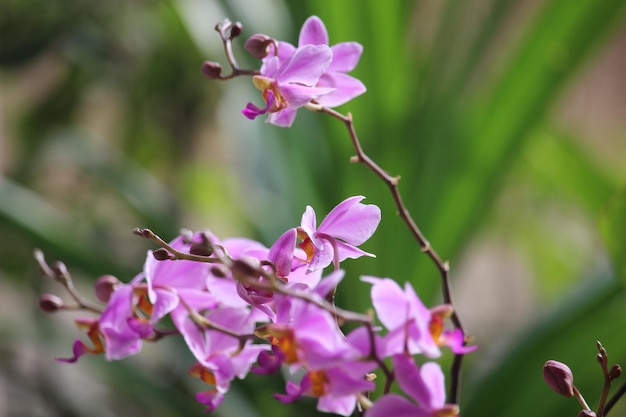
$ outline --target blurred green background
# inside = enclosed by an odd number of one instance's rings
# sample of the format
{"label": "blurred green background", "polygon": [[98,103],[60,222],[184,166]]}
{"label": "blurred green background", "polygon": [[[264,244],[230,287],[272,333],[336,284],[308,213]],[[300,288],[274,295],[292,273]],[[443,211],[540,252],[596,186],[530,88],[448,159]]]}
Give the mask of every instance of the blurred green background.
{"label": "blurred green background", "polygon": [[[383,209],[383,220],[377,234],[363,246],[378,258],[346,262],[347,278],[338,291],[338,304],[364,312],[368,307],[368,287],[357,280],[360,273],[411,281],[426,303],[440,302],[438,274],[395,214],[388,190],[364,167],[348,163],[353,151],[342,123],[301,110],[291,130],[244,119],[239,112],[249,100],[258,103],[261,97],[246,77],[225,83],[208,80],[199,73],[203,60],[225,61],[214,25],[227,17],[245,24],[242,39],[236,43],[236,55],[247,67],[259,67],[240,47],[247,36],[260,32],[296,43],[300,25],[311,14],[319,15],[327,25],[332,43],[355,40],[364,46],[363,58],[354,73],[368,88],[368,92],[338,110],[352,113],[364,150],[392,174],[402,176],[401,189],[409,210],[441,256],[451,261],[455,301],[467,328],[482,348],[466,359],[461,404],[463,416],[575,416],[579,410],[575,402],[553,394],[541,380],[541,367],[548,358],[565,361],[573,368],[578,386],[595,407],[602,381],[595,359],[595,340],[603,341],[612,362],[626,363],[626,301],[624,297],[626,234],[626,3],[622,0],[447,0],[398,1],[348,0],[331,2],[174,0],[169,1],[1,0],[0,15],[0,416],[203,416],[192,394],[204,386],[185,374],[192,361],[179,340],[169,340],[145,347],[141,355],[109,364],[101,357],[85,357],[76,365],[56,364],[53,357],[69,355],[76,332],[71,314],[45,315],[35,305],[40,292],[65,293],[39,277],[32,258],[33,247],[42,248],[49,260],[63,259],[86,295],[97,277],[109,272],[127,281],[140,271],[149,243],[131,235],[133,227],[148,227],[170,240],[182,229],[210,229],[219,236],[250,236],[268,245],[287,228],[297,225],[307,203],[315,207],[319,217],[349,195],[363,195]],[[318,416],[312,400],[285,406],[270,397],[284,387],[280,378],[251,377],[235,386],[214,416]]]}

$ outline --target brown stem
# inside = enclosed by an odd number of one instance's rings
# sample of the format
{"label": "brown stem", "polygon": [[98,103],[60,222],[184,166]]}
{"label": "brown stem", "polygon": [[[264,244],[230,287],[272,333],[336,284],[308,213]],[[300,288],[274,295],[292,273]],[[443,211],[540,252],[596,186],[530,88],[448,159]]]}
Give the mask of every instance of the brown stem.
{"label": "brown stem", "polygon": [[45,260],[44,253],[37,248],[34,252],[34,257],[39,267],[40,273],[44,276],[49,278],[61,284],[68,292],[78,305],[77,307],[65,307],[72,310],[82,309],[87,310],[97,314],[103,313],[103,308],[99,305],[92,303],[84,298],[75,288],[70,275],[65,268],[66,267],[54,269],[49,266]]}
{"label": "brown stem", "polygon": [[604,417],[606,417],[610,411],[620,398],[626,394],[626,382],[624,382],[614,394],[606,403],[604,410]]}
{"label": "brown stem", "polygon": [[[406,225],[418,243],[422,252],[426,253],[440,272],[444,303],[454,306],[450,281],[450,270],[448,261],[443,261],[432,247],[411,216],[402,199],[398,186],[400,177],[390,175],[371,159],[363,150],[355,130],[351,114],[344,115],[332,109],[322,106],[318,107],[312,106],[312,108],[327,114],[343,122],[347,129],[357,156],[352,157],[351,162],[357,162],[365,165],[387,185],[391,193],[399,215]],[[451,370],[450,402],[458,403],[459,397],[461,373],[462,355],[456,354]],[[462,323],[456,309],[454,309],[451,319],[455,327],[465,333]]]}
{"label": "brown stem", "polygon": [[217,24],[215,29],[219,34],[222,40],[226,57],[231,68],[231,74],[226,76],[219,76],[218,79],[223,80],[227,80],[242,75],[248,75],[252,76],[261,74],[258,70],[241,69],[238,65],[232,49],[232,38],[228,33],[233,27],[241,24],[237,23],[233,23],[227,19],[225,21]]}
{"label": "brown stem", "polygon": [[151,240],[161,247],[168,251],[175,258],[169,258],[172,260],[189,260],[197,262],[212,263],[222,263],[220,259],[213,257],[192,254],[179,251],[170,245],[149,229],[135,228],[133,232],[134,234]]}

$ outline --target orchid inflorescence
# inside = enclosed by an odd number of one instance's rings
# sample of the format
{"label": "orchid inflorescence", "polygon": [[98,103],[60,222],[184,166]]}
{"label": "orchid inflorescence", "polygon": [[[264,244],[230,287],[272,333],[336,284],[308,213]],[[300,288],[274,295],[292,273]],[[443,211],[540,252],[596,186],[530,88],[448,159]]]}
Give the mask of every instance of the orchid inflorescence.
{"label": "orchid inflorescence", "polygon": [[[291,126],[300,108],[327,114],[344,123],[357,155],[351,161],[363,163],[388,186],[399,213],[419,247],[435,263],[441,275],[443,304],[428,309],[408,282],[402,286],[392,279],[369,276],[360,277],[364,285],[370,285],[373,311],[364,314],[343,309],[334,304],[334,294],[345,274],[340,265],[345,260],[375,255],[358,248],[372,236],[381,221],[381,211],[376,205],[363,203],[364,196],[352,196],[339,203],[318,225],[314,209],[306,206],[300,225],[283,232],[269,248],[259,242],[241,237],[221,239],[209,231],[185,232],[168,243],[149,229],[135,229],[135,234],[154,242],[159,248],[148,252],[142,271],[127,284],[108,274],[95,282],[95,296],[102,304],[91,303],[75,290],[68,269],[58,261],[49,266],[39,250],[35,255],[42,274],[64,286],[76,303],[69,305],[53,294],[45,294],[39,300],[43,311],[84,310],[96,315],[75,320],[90,341],[75,340],[71,356],[57,360],[72,363],[89,354],[104,354],[107,360],[117,360],[139,353],[144,342],[177,335],[182,336],[195,361],[189,372],[210,386],[195,396],[210,412],[220,405],[234,378],[245,378],[248,373],[270,374],[285,368],[291,376],[283,393],[274,394],[279,401],[292,402],[303,396],[318,398],[317,409],[342,415],[451,417],[459,415],[458,398],[462,356],[473,351],[452,301],[448,266],[429,244],[404,205],[398,187],[399,178],[391,176],[363,152],[350,114],[344,115],[332,109],[366,92],[363,83],[348,74],[359,62],[363,46],[353,41],[330,46],[327,31],[321,19],[311,16],[302,27],[297,46],[260,34],[250,36],[244,48],[262,62],[259,70],[240,69],[232,51],[232,41],[243,33],[242,24],[226,21],[216,25],[232,72],[225,76],[219,63],[205,62],[201,71],[211,79],[227,80],[239,76],[250,76],[261,93],[263,104],[248,103],[241,112],[250,120],[265,114],[269,123],[284,127]],[[455,359],[450,370],[448,397],[441,367],[436,361],[444,347],[452,351]],[[371,397],[380,382],[382,396]],[[402,394],[390,392],[395,382]],[[343,324],[350,324],[352,330],[345,334]],[[332,272],[324,274],[326,267],[332,267]]]}

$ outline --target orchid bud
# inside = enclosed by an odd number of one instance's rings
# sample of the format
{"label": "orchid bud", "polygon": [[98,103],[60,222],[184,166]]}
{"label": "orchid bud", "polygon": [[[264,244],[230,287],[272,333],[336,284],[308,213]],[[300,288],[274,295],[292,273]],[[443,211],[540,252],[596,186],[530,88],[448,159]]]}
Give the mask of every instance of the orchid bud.
{"label": "orchid bud", "polygon": [[596,413],[594,411],[590,410],[582,410],[578,415],[578,417],[597,417]]}
{"label": "orchid bud", "polygon": [[613,380],[619,378],[621,375],[622,371],[621,366],[616,364],[617,365],[613,365],[609,372],[608,377],[609,375],[609,379]]}
{"label": "orchid bud", "polygon": [[228,268],[223,265],[214,265],[210,270],[211,274],[219,278],[224,278],[228,276]]}
{"label": "orchid bud", "polygon": [[231,25],[230,30],[229,39],[233,39],[241,35],[243,28],[242,24],[239,22],[235,22]]}
{"label": "orchid bud", "polygon": [[543,370],[543,376],[546,383],[556,392],[561,395],[571,398],[574,394],[573,375],[569,367],[563,363],[554,360],[550,360],[545,363]]}
{"label": "orchid bud", "polygon": [[55,312],[64,308],[64,304],[63,300],[59,297],[55,295],[51,294],[43,294],[39,299],[39,306],[42,311],[50,313]]}
{"label": "orchid bud", "polygon": [[206,241],[202,242],[193,243],[189,249],[189,253],[193,255],[203,256],[207,256],[207,257],[212,255],[214,251],[210,243]]}
{"label": "orchid bud", "polygon": [[116,288],[121,282],[115,277],[111,275],[104,275],[98,278],[94,286],[94,291],[96,296],[98,300],[104,303],[108,302],[112,293],[114,292]]}
{"label": "orchid bud", "polygon": [[153,251],[152,254],[156,260],[161,261],[172,259],[171,255],[170,254],[167,250],[163,248],[160,248]]}
{"label": "orchid bud", "polygon": [[210,79],[221,79],[222,68],[220,64],[216,62],[206,61],[201,65],[201,70],[204,75]]}
{"label": "orchid bud", "polygon": [[248,281],[251,278],[256,278],[259,276],[260,262],[258,259],[250,257],[242,257],[242,258],[234,260],[231,270],[236,280],[242,282]]}
{"label": "orchid bud", "polygon": [[256,34],[252,36],[245,42],[244,47],[248,52],[256,58],[261,59],[265,58],[269,52],[269,45],[273,44],[275,41],[271,38],[266,35],[260,34]]}
{"label": "orchid bud", "polygon": [[55,273],[57,277],[67,277],[68,275],[68,271],[66,266],[63,262],[59,261],[55,261],[51,266],[52,271]]}

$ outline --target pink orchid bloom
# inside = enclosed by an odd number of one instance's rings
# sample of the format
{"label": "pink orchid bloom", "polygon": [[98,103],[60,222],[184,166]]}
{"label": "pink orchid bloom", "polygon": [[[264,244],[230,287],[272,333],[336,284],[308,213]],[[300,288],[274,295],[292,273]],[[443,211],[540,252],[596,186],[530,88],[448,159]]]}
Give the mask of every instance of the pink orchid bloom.
{"label": "pink orchid bloom", "polygon": [[444,330],[444,320],[451,311],[451,307],[447,305],[432,309],[428,309],[419,298],[411,285],[407,281],[403,290],[394,280],[388,278],[362,277],[362,280],[372,284],[371,296],[373,305],[379,320],[388,331],[385,337],[385,355],[400,353],[406,350],[411,354],[423,354],[431,358],[440,356],[440,346],[449,346],[455,354],[464,354],[475,350],[478,346],[464,346],[464,335],[459,329],[451,330]]}
{"label": "pink orchid bloom", "polygon": [[315,370],[324,369],[341,363],[346,360],[356,358],[360,352],[347,341],[341,332],[334,317],[327,311],[309,302],[296,298],[282,296],[277,298],[278,310],[276,322],[257,328],[255,333],[266,338],[281,350],[281,360],[293,370],[302,366],[309,370]]}
{"label": "pink orchid bloom", "polygon": [[385,417],[389,416],[400,417],[456,417],[460,413],[457,405],[445,403],[445,392],[444,375],[439,365],[434,362],[425,363],[420,369],[409,354],[399,354],[392,357],[392,361],[394,368],[394,373],[401,388],[413,401],[397,394],[387,394],[378,399],[370,409],[366,412],[365,417]]}
{"label": "pink orchid bloom", "polygon": [[369,239],[376,229],[380,221],[381,215],[380,209],[374,205],[366,205],[359,202],[365,198],[362,196],[355,196],[347,199],[336,206],[326,217],[317,228],[316,223],[315,211],[309,206],[305,210],[298,233],[302,241],[299,246],[305,251],[309,265],[308,270],[312,271],[323,268],[333,263],[338,270],[340,262],[348,258],[356,259],[362,256],[369,256],[374,257],[375,255],[362,251],[356,247]]}
{"label": "pink orchid bloom", "polygon": [[[364,93],[366,88],[361,81],[346,74],[355,68],[358,63],[363,50],[363,46],[356,42],[344,42],[331,46],[332,61],[324,73],[320,76],[317,87],[329,87],[335,90],[316,99],[319,104],[328,107],[335,107],[343,104]],[[316,16],[311,16],[305,21],[300,32],[298,44],[300,48],[304,45],[329,45],[328,33],[324,24],[320,18]]]}
{"label": "pink orchid bloom", "polygon": [[366,374],[376,368],[376,364],[371,362],[346,361],[340,365],[326,369],[307,372],[299,384],[289,380],[286,386],[286,394],[275,394],[274,397],[285,403],[292,402],[306,395],[312,397],[318,398],[317,410],[345,416],[351,416],[356,407],[358,395],[375,389],[375,384],[365,379]]}

